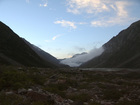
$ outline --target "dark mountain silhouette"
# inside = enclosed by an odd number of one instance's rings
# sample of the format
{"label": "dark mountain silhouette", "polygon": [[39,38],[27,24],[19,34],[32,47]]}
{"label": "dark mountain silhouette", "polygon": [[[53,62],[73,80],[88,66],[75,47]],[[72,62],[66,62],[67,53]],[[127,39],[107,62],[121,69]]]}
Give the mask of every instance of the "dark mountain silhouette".
{"label": "dark mountain silhouette", "polygon": [[107,68],[140,68],[140,21],[138,21],[134,23],[126,29],[120,32],[117,36],[113,37],[113,38],[103,45],[104,51],[101,55],[81,65],[80,67],[90,67]]}
{"label": "dark mountain silhouette", "polygon": [[83,53],[73,55],[71,58],[74,58],[82,55],[89,54],[87,52],[83,52]]}
{"label": "dark mountain silhouette", "polygon": [[[15,33],[7,26],[4,23],[0,22],[0,64],[17,65],[29,66],[38,67],[56,67],[56,65],[51,62],[53,61],[49,61],[49,59],[48,60],[48,61],[41,58],[37,53],[37,51],[33,50],[27,43]],[[54,59],[56,60],[55,57]],[[49,54],[48,57],[49,58]],[[52,59],[52,56],[51,57]]]}
{"label": "dark mountain silhouette", "polygon": [[61,62],[50,54],[48,53],[36,46],[27,41],[28,40],[23,39],[27,45],[29,45],[40,57],[46,61],[51,63],[59,67],[65,67],[68,65],[61,64],[59,63]]}

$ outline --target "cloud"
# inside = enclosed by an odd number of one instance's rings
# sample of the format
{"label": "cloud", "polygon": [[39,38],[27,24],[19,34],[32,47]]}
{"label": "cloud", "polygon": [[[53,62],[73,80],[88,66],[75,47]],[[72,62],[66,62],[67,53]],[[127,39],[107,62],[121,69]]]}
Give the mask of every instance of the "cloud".
{"label": "cloud", "polygon": [[87,22],[86,22],[79,22],[75,24],[83,25],[88,24]]}
{"label": "cloud", "polygon": [[83,12],[90,13],[95,13],[98,12],[96,13],[106,11],[108,10],[108,8],[106,4],[108,3],[108,1],[102,0],[67,0],[67,4],[69,7],[68,6],[67,11],[75,14],[79,14]]}
{"label": "cloud", "polygon": [[89,23],[83,22],[74,22],[63,20],[59,21],[56,21],[53,23],[57,24],[61,24],[61,26],[66,27],[73,28],[71,29],[76,29],[78,27],[75,25],[84,25]]}
{"label": "cloud", "polygon": [[53,37],[52,40],[54,40],[59,37],[63,35],[57,35]]}
{"label": "cloud", "polygon": [[42,0],[43,3],[38,5],[41,7],[47,7],[48,5],[48,1],[46,0]]}
{"label": "cloud", "polygon": [[64,34],[59,34],[53,37],[52,38],[52,39],[47,40],[49,39],[46,40],[44,41],[48,43],[53,41],[57,39],[57,38],[62,36]]}
{"label": "cloud", "polygon": [[125,8],[128,4],[129,6],[129,3],[124,1],[118,1],[115,3],[116,7],[115,9],[117,13],[117,16],[123,17],[127,17],[128,15],[128,13],[126,9]]}
{"label": "cloud", "polygon": [[64,27],[69,27],[74,29],[78,28],[77,27],[74,22],[63,20],[59,21],[57,21],[53,22],[56,24],[60,24]]}
{"label": "cloud", "polygon": [[111,17],[108,17],[92,21],[91,24],[93,26],[99,27],[98,26],[100,27],[105,26],[120,25],[121,25],[128,22],[128,21],[132,19],[129,15],[128,11],[126,10],[126,6],[130,5],[129,2],[123,1],[117,1],[113,3],[112,3],[109,5],[112,10],[112,12],[115,12],[115,15]]}
{"label": "cloud", "polygon": [[[47,7],[48,5],[48,0],[40,0],[42,3],[39,4],[40,7]],[[26,3],[30,3],[30,0],[26,0]]]}
{"label": "cloud", "polygon": [[129,15],[128,6],[132,5],[131,4],[129,0],[112,0],[114,1],[110,0],[67,0],[67,7],[68,5],[67,12],[69,12],[75,14],[83,14],[85,13],[92,16],[93,17],[94,15],[94,20],[91,21],[91,25],[97,27],[111,26],[116,25],[121,25],[127,23],[127,22],[132,20],[135,19],[130,16]]}
{"label": "cloud", "polygon": [[92,49],[89,53],[84,53],[74,57],[66,59],[61,61],[60,63],[68,65],[72,67],[77,67],[81,65],[81,64],[90,60],[102,54],[104,50],[102,47],[100,48],[96,48]]}
{"label": "cloud", "polygon": [[116,25],[123,25],[127,23],[127,22],[133,19],[134,18],[130,18],[129,20],[127,18],[123,17],[111,17],[107,19],[103,19],[99,20],[101,19],[93,21],[91,23],[92,26],[97,27],[106,27]]}

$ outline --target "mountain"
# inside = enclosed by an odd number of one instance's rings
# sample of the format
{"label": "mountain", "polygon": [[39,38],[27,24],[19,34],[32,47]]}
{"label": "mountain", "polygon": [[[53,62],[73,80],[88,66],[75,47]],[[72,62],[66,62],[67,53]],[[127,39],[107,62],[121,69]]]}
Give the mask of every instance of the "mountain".
{"label": "mountain", "polygon": [[[86,61],[82,60],[85,59],[85,54],[86,55],[88,54],[84,52],[80,54],[76,54],[74,55],[70,58],[60,59],[60,63],[65,65],[69,65],[71,67],[77,67],[83,63],[84,62]],[[83,57],[84,57],[84,58],[83,58]]]}
{"label": "mountain", "polygon": [[42,59],[55,65],[59,67],[63,67],[67,65],[64,65],[60,64],[60,61],[54,57],[50,54],[48,53],[36,46],[27,41],[28,40],[22,39],[24,40],[26,44],[30,46],[30,49],[31,47],[33,51],[34,50]]}
{"label": "mountain", "polygon": [[87,52],[84,52],[80,54],[76,54],[71,57],[72,58],[73,58],[83,55],[87,54]]}
{"label": "mountain", "polygon": [[59,59],[60,62],[64,60],[71,59],[77,57],[81,55],[87,54],[87,52],[83,52],[83,53],[73,55],[72,57],[68,58]]}
{"label": "mountain", "polygon": [[73,57],[61,60],[60,63],[68,65],[72,67],[77,67],[86,62],[92,59],[93,58],[94,58],[102,54],[104,50],[102,47],[100,48],[94,48],[90,51],[87,53],[83,52],[85,53],[77,54],[76,53]]}
{"label": "mountain", "polygon": [[126,29],[122,31],[116,36],[115,36],[110,40],[102,46],[104,48],[104,52],[99,56],[94,58],[87,62],[81,65],[80,67],[88,67],[105,68],[140,68],[140,21],[137,21],[131,25]]}
{"label": "mountain", "polygon": [[[25,66],[40,67],[55,67],[57,66],[52,63],[51,62],[53,61],[49,61],[49,59],[48,60],[48,61],[41,58],[26,42],[15,33],[7,26],[4,23],[0,22],[0,64],[13,65],[21,65]],[[49,56],[48,54],[48,58],[50,57]]]}

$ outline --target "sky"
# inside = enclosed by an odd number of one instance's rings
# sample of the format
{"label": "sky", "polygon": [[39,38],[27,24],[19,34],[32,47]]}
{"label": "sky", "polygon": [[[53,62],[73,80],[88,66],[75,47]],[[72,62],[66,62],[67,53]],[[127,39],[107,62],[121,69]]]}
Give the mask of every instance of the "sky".
{"label": "sky", "polygon": [[59,59],[65,58],[69,58],[75,54],[85,52],[90,52],[92,49],[101,47],[105,43],[111,39],[112,37],[117,35],[121,30],[125,29],[132,23],[140,19],[140,0],[0,0],[0,20],[7,25],[16,33],[21,37],[24,38],[31,43],[39,47],[50,54]]}

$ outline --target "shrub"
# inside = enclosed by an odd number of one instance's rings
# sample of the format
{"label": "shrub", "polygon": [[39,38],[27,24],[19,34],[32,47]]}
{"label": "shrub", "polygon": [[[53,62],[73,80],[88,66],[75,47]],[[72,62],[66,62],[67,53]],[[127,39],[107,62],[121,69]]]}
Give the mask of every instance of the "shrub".
{"label": "shrub", "polygon": [[0,105],[30,105],[30,102],[22,97],[15,94],[7,95],[6,94],[1,92],[0,95]]}
{"label": "shrub", "polygon": [[104,96],[103,97],[104,99],[111,100],[116,100],[120,99],[121,96],[122,98],[123,94],[122,92],[117,90],[118,89],[112,88],[111,89],[107,89],[103,91]]}
{"label": "shrub", "polygon": [[68,98],[75,101],[78,101],[87,102],[90,98],[91,100],[91,96],[90,95],[85,93],[80,93],[82,94],[74,94],[67,96]]}

